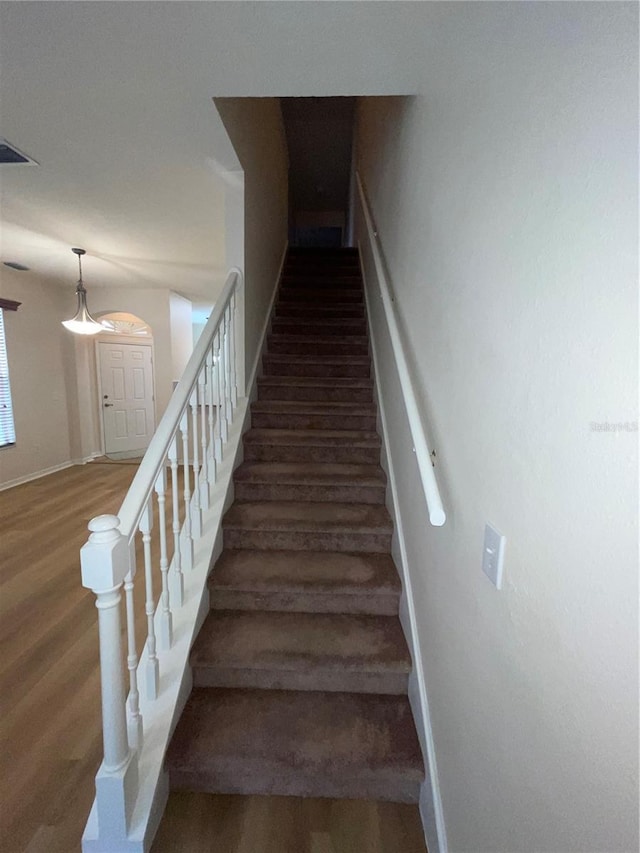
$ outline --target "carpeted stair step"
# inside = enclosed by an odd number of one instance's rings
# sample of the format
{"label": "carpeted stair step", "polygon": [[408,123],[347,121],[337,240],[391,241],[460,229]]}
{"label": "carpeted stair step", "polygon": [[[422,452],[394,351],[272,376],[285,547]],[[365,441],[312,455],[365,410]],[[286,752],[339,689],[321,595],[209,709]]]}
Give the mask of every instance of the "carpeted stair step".
{"label": "carpeted stair step", "polygon": [[397,695],[406,694],[411,661],[398,617],[311,613],[243,611],[212,611],[205,621],[191,652],[190,660],[195,687],[232,687],[272,690],[310,690]]}
{"label": "carpeted stair step", "polygon": [[347,339],[304,335],[269,334],[268,339],[268,349],[270,353],[320,355],[368,355],[368,338],[364,336],[351,336]]}
{"label": "carpeted stair step", "polygon": [[258,400],[284,400],[330,402],[348,402],[369,403],[373,402],[373,379],[361,378],[334,378],[286,376],[264,376],[258,379]]}
{"label": "carpeted stair step", "polygon": [[338,275],[334,274],[325,275],[317,274],[313,276],[287,273],[282,277],[282,286],[288,288],[292,288],[298,291],[309,289],[316,290],[314,289],[324,290],[325,288],[336,289],[353,290],[362,292],[362,278],[358,275],[349,275],[342,273]]}
{"label": "carpeted stair step", "polygon": [[334,285],[321,288],[298,288],[281,286],[279,293],[279,303],[286,303],[293,302],[297,304],[304,302],[318,305],[345,304],[364,304],[364,296],[362,290],[338,288]]}
{"label": "carpeted stair step", "polygon": [[218,793],[323,797],[365,798],[401,802],[417,802],[424,775],[422,759],[407,697],[345,693],[194,688],[178,724],[167,754],[167,764],[172,789]]}
{"label": "carpeted stair step", "polygon": [[348,336],[353,335],[364,336],[367,332],[366,322],[364,318],[338,318],[276,317],[272,324],[272,333],[316,335],[323,337],[336,336]]}
{"label": "carpeted stair step", "polygon": [[337,430],[251,429],[244,435],[244,459],[248,461],[316,462],[363,464],[379,464],[381,447],[380,439],[376,432],[349,430]]}
{"label": "carpeted stair step", "polygon": [[385,503],[386,477],[379,465],[366,465],[315,463],[245,462],[234,473],[235,501],[301,501],[380,504]]}
{"label": "carpeted stair step", "polygon": [[383,505],[347,503],[301,502],[260,502],[234,503],[223,518],[224,548],[255,548],[261,550],[297,550],[389,553],[393,526],[387,510]]}
{"label": "carpeted stair step", "polygon": [[311,318],[317,319],[324,318],[365,318],[365,304],[351,303],[318,304],[311,302],[278,302],[275,309],[276,318],[292,317]]}
{"label": "carpeted stair step", "polygon": [[361,403],[267,400],[254,402],[251,408],[251,423],[254,428],[265,429],[305,429],[338,430],[342,429],[376,431],[376,410],[373,403]]}
{"label": "carpeted stair step", "polygon": [[397,615],[401,588],[400,581],[393,560],[386,554],[297,551],[225,550],[216,563],[209,580],[211,609],[227,609],[271,611]]}
{"label": "carpeted stair step", "polygon": [[263,362],[265,375],[307,376],[369,378],[370,374],[370,358],[366,356],[344,356],[298,355],[273,353],[265,355]]}

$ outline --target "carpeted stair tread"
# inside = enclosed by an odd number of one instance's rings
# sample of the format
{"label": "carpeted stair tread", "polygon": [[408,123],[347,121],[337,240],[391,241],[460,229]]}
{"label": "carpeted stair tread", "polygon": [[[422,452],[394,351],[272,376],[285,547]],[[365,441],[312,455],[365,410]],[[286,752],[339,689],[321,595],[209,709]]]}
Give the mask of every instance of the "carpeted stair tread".
{"label": "carpeted stair tread", "polygon": [[280,302],[276,305],[275,316],[279,318],[298,316],[308,318],[365,318],[364,304],[344,303],[320,304],[305,302]]}
{"label": "carpeted stair tread", "polygon": [[343,463],[311,462],[245,462],[234,473],[235,501],[300,501],[384,504],[387,478],[379,465],[359,465]]}
{"label": "carpeted stair tread", "polygon": [[360,336],[366,333],[366,320],[362,318],[337,318],[315,317],[285,317],[275,317],[272,324],[272,333],[297,334],[301,333],[325,337],[336,336],[349,337],[353,335]]}
{"label": "carpeted stair tread", "polygon": [[332,594],[339,596],[394,596],[399,599],[401,586],[394,562],[389,555],[377,554],[326,553],[322,552],[236,550],[224,552],[216,563],[209,582],[213,607],[217,607],[216,594],[224,590],[244,591],[258,594],[269,593],[312,594],[315,598]]}
{"label": "carpeted stair tread", "polygon": [[371,378],[351,377],[332,377],[328,378],[318,377],[294,376],[275,376],[268,375],[258,378],[258,386],[283,386],[311,388],[336,388],[359,389],[373,389],[373,381]]}
{"label": "carpeted stair tread", "polygon": [[386,476],[380,466],[326,463],[282,463],[244,462],[234,473],[234,479],[238,482],[269,483],[275,480],[282,484],[326,485],[331,484],[353,484],[386,487]]}
{"label": "carpeted stair tread", "polygon": [[262,399],[252,404],[251,409],[252,427],[260,429],[326,429],[375,430],[377,419],[376,409],[373,403],[363,402],[359,403],[339,401],[333,402],[310,400],[266,400]]}
{"label": "carpeted stair tread", "polygon": [[364,304],[364,298],[362,289],[339,288],[332,284],[325,287],[301,288],[283,286],[279,293],[279,301],[282,302],[299,304],[303,302],[311,304],[319,304],[326,303],[333,304],[337,303]]}
{"label": "carpeted stair tread", "polygon": [[424,778],[422,759],[407,697],[328,692],[194,688],[186,705],[166,755],[172,789],[226,793],[388,799],[400,802],[417,802],[420,784]]}
{"label": "carpeted stair tread", "polygon": [[374,403],[342,402],[279,400],[263,400],[252,403],[251,411],[257,412],[327,414],[376,414],[376,408]]}
{"label": "carpeted stair tread", "polygon": [[406,693],[411,661],[399,620],[393,616],[350,615],[350,614],[216,610],[209,614],[194,644],[190,658],[196,686],[225,687],[247,687],[259,689],[321,690],[397,694]]}
{"label": "carpeted stair tread", "polygon": [[[325,335],[307,334],[292,334],[284,332],[273,332],[269,337],[270,341],[276,339],[282,344],[290,343],[319,344],[336,345],[336,341],[334,337]],[[352,345],[359,344],[368,346],[368,337],[365,335],[352,334],[343,336],[349,339],[345,342]]]}
{"label": "carpeted stair tread", "polygon": [[276,429],[250,429],[244,436],[245,443],[250,445],[254,444],[295,445],[321,447],[337,446],[346,448],[353,447],[381,448],[381,440],[377,433],[368,431],[344,430],[318,430],[308,429],[298,430]]}
{"label": "carpeted stair tread", "polygon": [[393,528],[391,519],[385,507],[366,504],[346,503],[329,504],[320,502],[275,502],[250,502],[233,504],[224,517],[222,526],[226,529],[236,529],[276,531],[347,533],[353,532],[368,533],[391,533]]}
{"label": "carpeted stair tread", "polygon": [[307,335],[286,335],[278,333],[269,335],[268,348],[270,353],[284,353],[296,355],[300,354],[309,355],[315,354],[324,355],[355,355],[362,356],[368,354],[368,337],[351,335],[344,338],[340,336],[328,337],[322,337]]}
{"label": "carpeted stair tread", "polygon": [[368,356],[358,355],[341,355],[287,354],[268,353],[263,360],[265,375],[289,375],[329,377],[351,376],[368,378],[370,374],[370,360]]}

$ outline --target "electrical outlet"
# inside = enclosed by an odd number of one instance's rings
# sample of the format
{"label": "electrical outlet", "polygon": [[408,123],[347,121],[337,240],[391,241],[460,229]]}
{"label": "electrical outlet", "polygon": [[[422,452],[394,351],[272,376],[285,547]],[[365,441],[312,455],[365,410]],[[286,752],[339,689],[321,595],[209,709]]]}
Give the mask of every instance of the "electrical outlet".
{"label": "electrical outlet", "polygon": [[490,524],[486,524],[485,531],[482,566],[482,569],[499,591],[502,587],[504,553],[506,538]]}

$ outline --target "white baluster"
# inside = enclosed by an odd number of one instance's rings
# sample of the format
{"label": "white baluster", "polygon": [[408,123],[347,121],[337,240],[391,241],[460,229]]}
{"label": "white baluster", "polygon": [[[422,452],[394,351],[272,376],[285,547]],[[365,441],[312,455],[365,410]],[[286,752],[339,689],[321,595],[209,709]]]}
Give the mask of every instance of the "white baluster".
{"label": "white baluster", "polygon": [[237,407],[238,395],[236,369],[236,344],[235,340],[236,330],[236,296],[235,289],[231,295],[230,304],[229,344],[230,348],[230,367],[231,389],[231,399],[233,410]]}
{"label": "white baluster", "polygon": [[220,371],[222,383],[221,414],[221,432],[223,445],[227,442],[228,438],[229,414],[229,389],[228,366],[228,354],[227,313],[225,309],[221,324],[222,337],[221,346],[221,354]]}
{"label": "white baluster", "polygon": [[138,657],[136,645],[135,623],[134,580],[136,571],[135,562],[135,539],[129,547],[129,570],[124,581],[127,627],[127,665],[129,676],[129,693],[127,703],[127,724],[129,745],[133,749],[140,749],[142,745],[143,731],[143,725],[142,716],[139,709],[139,693],[137,677]]}
{"label": "white baluster", "polygon": [[177,607],[182,607],[184,600],[184,577],[182,571],[180,535],[178,466],[177,441],[175,435],[171,442],[168,455],[171,465],[172,519],[172,528],[174,545],[172,583],[172,600]]}
{"label": "white baluster", "polygon": [[218,463],[222,462],[223,454],[223,436],[222,432],[223,412],[223,388],[222,365],[222,326],[220,326],[216,335],[215,364],[217,399],[216,426],[215,458]]}
{"label": "white baluster", "polygon": [[203,367],[198,378],[198,397],[199,401],[201,422],[200,426],[201,456],[202,469],[199,482],[200,494],[200,502],[201,510],[205,510],[209,509],[209,476],[208,471],[209,457],[207,449],[207,416],[206,393],[206,367]]}
{"label": "white baluster", "polygon": [[192,504],[192,537],[194,540],[200,538],[202,534],[202,517],[200,501],[199,447],[198,408],[197,385],[191,395],[189,403],[191,412],[192,428],[193,471],[194,479],[194,484]]}
{"label": "white baluster", "polygon": [[153,577],[151,551],[151,532],[153,521],[152,513],[151,498],[149,498],[139,524],[139,529],[142,535],[144,558],[145,580],[145,611],[147,619],[147,639],[146,643],[147,653],[146,678],[147,684],[147,695],[149,699],[157,699],[159,687],[159,664],[157,656],[157,650],[154,620],[155,604],[153,594]]}
{"label": "white baluster", "polygon": [[183,464],[184,484],[183,488],[184,506],[185,515],[184,520],[184,532],[182,542],[184,547],[183,554],[183,565],[185,569],[192,570],[194,562],[194,550],[191,523],[191,511],[190,504],[191,500],[190,481],[189,449],[188,432],[188,414],[186,409],[180,421],[180,430],[182,438],[183,452]]}
{"label": "white baluster", "polygon": [[91,535],[80,551],[82,583],[95,593],[98,616],[104,757],[96,777],[96,794],[100,839],[104,841],[114,841],[126,838],[129,828],[138,785],[137,753],[128,746],[124,690],[124,678],[120,614],[121,588],[129,569],[129,550],[127,540],[118,530],[119,520],[116,516],[102,515],[91,520],[89,524]]}
{"label": "white baluster", "polygon": [[216,483],[217,479],[217,464],[215,456],[214,399],[215,399],[214,386],[214,343],[208,351],[206,359],[207,383],[206,385],[208,410],[209,443],[208,466],[208,481],[210,486]]}
{"label": "white baluster", "polygon": [[172,616],[170,605],[168,579],[169,559],[168,561],[166,526],[165,506],[166,498],[166,471],[164,466],[156,479],[155,490],[157,495],[160,550],[161,594],[160,631],[160,647],[164,652],[172,647]]}

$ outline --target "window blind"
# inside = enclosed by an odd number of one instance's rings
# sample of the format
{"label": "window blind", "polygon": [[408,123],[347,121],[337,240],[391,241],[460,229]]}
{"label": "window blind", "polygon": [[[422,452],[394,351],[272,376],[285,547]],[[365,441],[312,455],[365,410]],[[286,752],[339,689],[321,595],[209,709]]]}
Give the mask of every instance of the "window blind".
{"label": "window blind", "polygon": [[4,326],[4,312],[0,308],[0,447],[15,444],[15,431],[10,387],[5,335]]}

